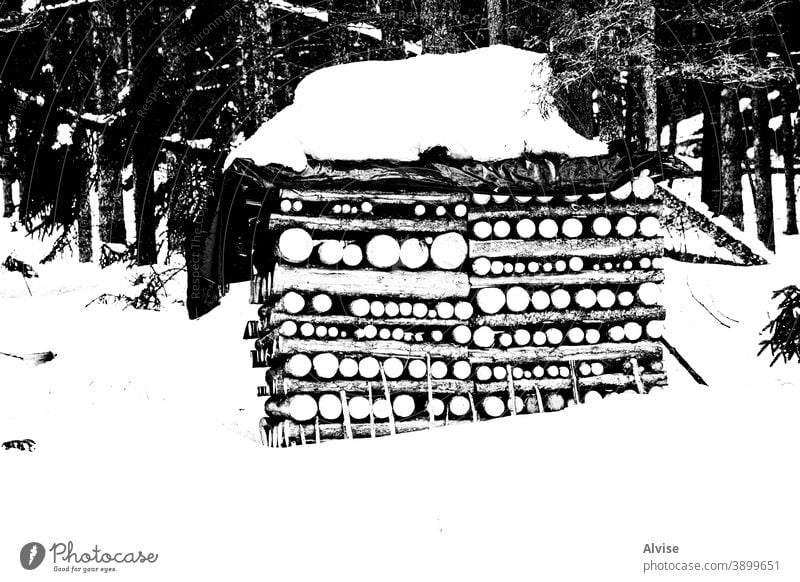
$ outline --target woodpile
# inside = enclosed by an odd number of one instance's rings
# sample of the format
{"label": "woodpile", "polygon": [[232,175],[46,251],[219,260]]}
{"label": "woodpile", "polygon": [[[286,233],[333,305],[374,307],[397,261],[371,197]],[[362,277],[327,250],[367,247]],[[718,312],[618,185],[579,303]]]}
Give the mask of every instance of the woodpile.
{"label": "woodpile", "polygon": [[643,176],[606,190],[601,186],[551,194],[544,188],[521,194],[413,191],[281,188],[265,214],[269,236],[255,242],[271,262],[252,278],[251,301],[259,305],[258,320],[248,322],[244,337],[255,340],[252,365],[266,368],[266,383],[257,393],[265,399],[262,435],[266,444],[281,447],[333,439],[383,436],[449,424],[560,410],[623,392],[644,393],[666,384],[660,340],[665,313],[661,301],[663,242],[661,236],[661,198],[650,178]]}

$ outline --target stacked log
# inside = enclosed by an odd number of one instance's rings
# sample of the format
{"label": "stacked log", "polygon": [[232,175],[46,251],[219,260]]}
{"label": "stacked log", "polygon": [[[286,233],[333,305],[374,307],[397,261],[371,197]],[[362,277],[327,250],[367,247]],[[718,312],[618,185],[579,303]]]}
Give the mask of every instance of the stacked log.
{"label": "stacked log", "polygon": [[269,437],[273,444],[288,444],[309,440],[394,433],[422,422],[427,427],[464,415],[460,394],[471,393],[473,372],[469,357],[474,310],[466,265],[469,249],[467,238],[468,193],[416,193],[409,195],[367,191],[341,192],[284,189],[268,218],[274,264],[269,272],[254,280],[252,297],[262,304],[257,325],[248,325],[248,331],[259,330],[253,362],[266,367],[265,410],[271,432],[282,428],[283,439]]}
{"label": "stacked log", "polygon": [[261,242],[272,259],[270,270],[253,276],[250,301],[260,304],[258,320],[247,323],[245,338],[256,338],[252,365],[266,368],[266,384],[257,391],[265,400],[264,439],[271,446],[287,446],[341,438],[373,437],[457,423],[557,410],[624,392],[644,393],[666,384],[660,344],[664,314],[660,293],[663,248],[659,220],[661,203],[649,178],[641,177],[612,190],[563,195],[441,192],[334,191],[283,189],[268,214],[269,239]]}
{"label": "stacked log", "polygon": [[612,190],[562,196],[560,200],[550,196],[522,196],[474,195],[468,215],[472,298],[475,305],[470,360],[474,368],[476,393],[504,394],[522,398],[524,412],[548,411],[626,391],[642,393],[665,384],[660,340],[665,312],[661,302],[663,244],[659,219],[661,203],[652,180],[643,176]]}

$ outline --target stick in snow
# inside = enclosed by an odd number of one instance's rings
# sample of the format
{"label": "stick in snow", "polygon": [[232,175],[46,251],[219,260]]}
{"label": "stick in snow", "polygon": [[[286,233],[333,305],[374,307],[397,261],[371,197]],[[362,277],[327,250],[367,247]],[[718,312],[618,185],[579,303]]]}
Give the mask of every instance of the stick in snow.
{"label": "stick in snow", "polygon": [[675,347],[670,344],[666,338],[663,335],[659,340],[676,359],[687,371],[697,383],[706,386],[708,386],[707,382],[699,374],[678,351]]}
{"label": "stick in snow", "polygon": [[50,351],[42,352],[23,354],[0,352],[0,356],[4,356],[21,360],[38,365],[52,361],[57,355]]}

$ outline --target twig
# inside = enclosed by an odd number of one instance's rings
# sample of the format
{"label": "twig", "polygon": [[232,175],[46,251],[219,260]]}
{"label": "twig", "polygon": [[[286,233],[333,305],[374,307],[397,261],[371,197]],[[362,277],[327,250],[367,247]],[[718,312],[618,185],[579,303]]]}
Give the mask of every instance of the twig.
{"label": "twig", "polygon": [[691,297],[700,305],[701,305],[708,314],[712,316],[715,320],[726,328],[730,328],[730,326],[719,319],[704,303],[695,296],[687,278],[686,285],[690,292]]}
{"label": "twig", "polygon": [[27,282],[25,275],[22,271],[19,271],[23,279],[23,281],[29,293],[29,297],[30,295],[32,298],[32,293],[30,288]]}
{"label": "twig", "polygon": [[700,375],[665,337],[663,335],[659,340],[693,378],[700,385],[708,386],[707,382]]}

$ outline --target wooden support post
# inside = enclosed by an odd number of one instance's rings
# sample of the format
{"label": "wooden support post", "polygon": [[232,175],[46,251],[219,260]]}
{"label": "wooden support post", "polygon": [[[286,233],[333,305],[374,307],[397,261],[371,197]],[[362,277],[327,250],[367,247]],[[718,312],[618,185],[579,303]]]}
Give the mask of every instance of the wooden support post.
{"label": "wooden support post", "polygon": [[434,421],[434,416],[432,403],[433,395],[433,389],[431,373],[431,361],[430,354],[426,354],[426,364],[427,386],[428,390],[427,397],[427,405],[429,416],[429,424],[432,429]]}
{"label": "wooden support post", "polygon": [[293,421],[284,420],[280,423],[281,429],[281,433],[283,440],[283,445],[286,449],[292,445],[291,440],[289,432],[286,428],[286,424]]}
{"label": "wooden support post", "polygon": [[632,371],[635,382],[637,389],[640,394],[645,394],[646,392],[642,379],[638,362],[634,356],[630,361],[632,367]]}
{"label": "wooden support post", "polygon": [[515,392],[514,381],[512,373],[512,368],[511,364],[507,364],[506,368],[507,374],[508,387],[509,401],[509,406],[510,412],[512,416],[516,416],[517,413],[516,408],[516,401]]}
{"label": "wooden support post", "polygon": [[372,386],[371,382],[368,389],[369,411],[370,435],[371,438],[375,438],[375,421],[373,409],[373,404],[374,402],[372,390]]}
{"label": "wooden support post", "polygon": [[576,404],[581,404],[580,396],[578,389],[578,379],[576,369],[575,361],[571,360],[569,363],[573,394]]}
{"label": "wooden support post", "polygon": [[347,400],[345,391],[341,390],[340,393],[340,397],[342,406],[343,424],[345,429],[345,433],[348,439],[352,439],[353,437],[350,414]]}
{"label": "wooden support post", "polygon": [[264,446],[268,446],[268,437],[266,429],[267,425],[268,426],[266,418],[261,418],[259,422],[259,433],[262,445]]}
{"label": "wooden support post", "polygon": [[535,390],[539,412],[545,412],[543,404],[543,401],[540,390],[538,386],[535,386]]}
{"label": "wooden support post", "polygon": [[395,434],[395,421],[391,397],[390,396],[389,386],[385,374],[383,362],[379,362],[380,373],[384,388],[384,396],[387,403],[390,432],[391,436]]}

